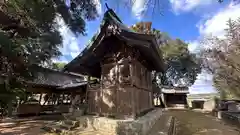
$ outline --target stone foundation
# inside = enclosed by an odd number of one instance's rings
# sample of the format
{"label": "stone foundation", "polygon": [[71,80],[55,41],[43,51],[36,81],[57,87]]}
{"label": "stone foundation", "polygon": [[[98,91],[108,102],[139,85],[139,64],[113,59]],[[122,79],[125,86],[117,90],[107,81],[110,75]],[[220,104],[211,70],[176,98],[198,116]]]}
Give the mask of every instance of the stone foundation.
{"label": "stone foundation", "polygon": [[186,109],[187,108],[187,104],[168,104],[168,108],[179,109]]}
{"label": "stone foundation", "polygon": [[79,119],[81,124],[80,125],[81,127],[85,127],[87,129],[91,128],[98,131],[100,133],[106,135],[146,135],[156,122],[162,115],[163,114],[162,109],[157,108],[159,109],[154,109],[154,110],[139,118],[135,120],[131,119],[125,120],[117,120],[103,117],[91,116],[86,116]]}

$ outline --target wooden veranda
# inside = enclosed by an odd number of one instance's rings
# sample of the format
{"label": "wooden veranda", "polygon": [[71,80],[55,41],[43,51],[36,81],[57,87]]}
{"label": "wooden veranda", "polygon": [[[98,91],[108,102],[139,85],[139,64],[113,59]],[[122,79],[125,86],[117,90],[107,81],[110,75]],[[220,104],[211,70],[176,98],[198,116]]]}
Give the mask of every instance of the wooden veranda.
{"label": "wooden veranda", "polygon": [[31,100],[21,104],[17,107],[17,114],[20,115],[35,114],[37,115],[41,113],[65,113],[69,112],[70,108],[72,107],[72,103],[78,96],[79,100],[79,104],[83,103],[86,98],[86,94],[87,82],[84,78],[83,76],[80,76],[62,72],[40,67],[39,66],[37,71],[35,74],[35,78],[27,83],[26,92],[32,95],[32,99]]}

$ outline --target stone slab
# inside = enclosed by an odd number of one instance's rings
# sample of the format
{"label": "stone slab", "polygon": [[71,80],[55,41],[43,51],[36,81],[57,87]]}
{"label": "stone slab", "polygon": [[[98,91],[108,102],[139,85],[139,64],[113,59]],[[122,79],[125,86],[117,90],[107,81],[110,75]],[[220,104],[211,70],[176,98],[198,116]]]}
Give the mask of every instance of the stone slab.
{"label": "stone slab", "polygon": [[112,119],[104,117],[95,117],[97,116],[87,117],[81,118],[80,123],[86,125],[86,128],[92,128],[102,134],[107,135],[146,135],[156,122],[162,116],[163,112],[161,108],[157,108],[141,117],[135,120],[131,119],[125,120],[120,120]]}

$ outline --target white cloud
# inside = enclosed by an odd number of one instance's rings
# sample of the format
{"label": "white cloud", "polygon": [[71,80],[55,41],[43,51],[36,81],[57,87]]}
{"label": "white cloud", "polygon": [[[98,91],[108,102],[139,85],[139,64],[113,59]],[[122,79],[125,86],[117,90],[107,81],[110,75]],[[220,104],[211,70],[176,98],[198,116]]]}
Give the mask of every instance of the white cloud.
{"label": "white cloud", "polygon": [[[230,3],[230,4],[218,12],[214,14],[206,16],[195,26],[198,27],[198,28],[200,35],[199,39],[203,38],[201,37],[215,36],[219,38],[224,38],[225,32],[226,27],[227,29],[227,22],[230,18],[234,20],[240,17],[240,4],[234,4]],[[188,48],[191,52],[195,53],[201,49],[205,48],[214,47],[213,45],[209,43],[201,44],[199,40],[197,39],[198,40],[190,41],[189,44]]]}
{"label": "white cloud", "polygon": [[201,70],[203,71],[197,76],[197,80],[195,81],[194,85],[193,85],[190,87],[189,88],[190,94],[208,93],[211,93],[216,92],[215,88],[213,86],[212,77],[214,77],[210,74],[208,74],[205,70]]}
{"label": "white cloud", "polygon": [[[76,36],[67,26],[63,20],[60,16],[56,16],[55,21],[57,25],[57,27],[62,37],[63,42],[62,43],[63,46],[59,48],[59,49],[62,54],[63,55],[58,58],[52,59],[54,61],[68,62],[72,59],[76,57],[83,49],[84,48],[81,48],[79,44],[80,36]],[[102,13],[102,7],[101,0],[93,0],[94,5],[95,4],[98,14],[101,15]],[[70,6],[70,0],[65,0],[66,5],[69,6]],[[83,45],[82,47],[84,47]]]}
{"label": "white cloud", "polygon": [[196,9],[197,7],[201,7],[209,5],[213,3],[214,2],[216,2],[216,0],[169,0],[169,1],[171,4],[174,12],[177,13],[182,12],[186,12]]}
{"label": "white cloud", "polygon": [[59,26],[58,28],[63,40],[63,46],[60,48],[59,48],[63,55],[63,57],[65,56],[69,56],[73,58],[77,56],[76,55],[80,53],[81,49],[80,47],[79,49],[78,37],[72,33],[72,32],[65,24],[62,18],[58,16],[56,17],[56,21]]}
{"label": "white cloud", "polygon": [[135,15],[137,19],[141,20],[142,17],[144,12],[146,11],[147,7],[146,2],[148,1],[144,0],[132,0],[133,4],[132,7],[132,11],[134,15]]}
{"label": "white cloud", "polygon": [[224,30],[227,28],[227,20],[231,18],[232,20],[236,19],[240,17],[240,4],[235,5],[231,4],[230,3],[227,7],[222,10],[218,12],[214,15],[201,23],[198,25],[199,31],[202,36],[210,35],[220,37],[218,38],[223,38],[225,34]]}
{"label": "white cloud", "polygon": [[70,7],[71,1],[69,0],[65,0],[65,4],[69,7]]}
{"label": "white cloud", "polygon": [[93,0],[94,5],[95,4],[98,14],[101,15],[102,13],[102,5],[100,0]]}
{"label": "white cloud", "polygon": [[192,41],[189,41],[188,44],[188,50],[192,53],[197,53],[199,50],[199,42],[196,40]]}
{"label": "white cloud", "polygon": [[[229,18],[234,19],[238,19],[236,18],[240,17],[240,4],[235,4],[234,6],[231,2],[229,5],[214,14],[208,16],[201,20],[197,25],[198,29],[199,29],[200,37],[205,37],[210,35],[212,36],[216,36],[219,38],[223,38],[225,34],[224,31],[227,27],[227,21]],[[215,90],[215,88],[211,85],[213,84],[212,79],[212,75],[208,74],[207,72],[203,71],[197,78],[197,79],[194,84],[194,85],[189,88],[191,94],[192,93],[201,93],[214,92]],[[207,47],[211,47],[207,45],[204,46],[197,40],[190,42],[188,48],[191,52],[196,52],[196,50]]]}

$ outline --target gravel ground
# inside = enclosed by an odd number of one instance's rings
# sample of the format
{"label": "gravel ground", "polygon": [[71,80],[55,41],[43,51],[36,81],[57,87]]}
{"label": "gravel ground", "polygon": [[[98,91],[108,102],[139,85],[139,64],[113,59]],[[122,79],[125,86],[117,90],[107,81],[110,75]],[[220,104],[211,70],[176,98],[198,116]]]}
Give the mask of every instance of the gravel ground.
{"label": "gravel ground", "polygon": [[[150,135],[162,135],[163,133],[163,128],[167,119],[169,116],[173,116],[178,120],[177,123],[177,135],[240,135],[240,131],[236,127],[228,125],[217,119],[209,114],[187,110],[167,110],[169,111],[165,111],[164,115],[158,120],[151,130],[149,134]],[[36,120],[23,120],[16,123],[1,123],[0,121],[0,134],[3,135],[42,135],[45,134],[41,132],[40,129],[45,123],[46,125],[46,121]],[[97,133],[93,131],[85,131],[87,132],[82,132],[77,134],[84,135],[97,135]]]}
{"label": "gravel ground", "polygon": [[188,110],[170,110],[166,112],[169,115],[175,116],[178,121],[177,122],[177,134],[180,135],[240,135],[240,133],[239,129],[233,126],[226,124],[215,117],[211,116],[211,115],[206,113],[196,112]]}
{"label": "gravel ground", "polygon": [[49,122],[51,121],[49,120],[36,120],[35,117],[30,117],[26,118],[22,118],[4,119],[0,120],[0,135],[43,135],[46,133],[40,128],[42,127]]}

